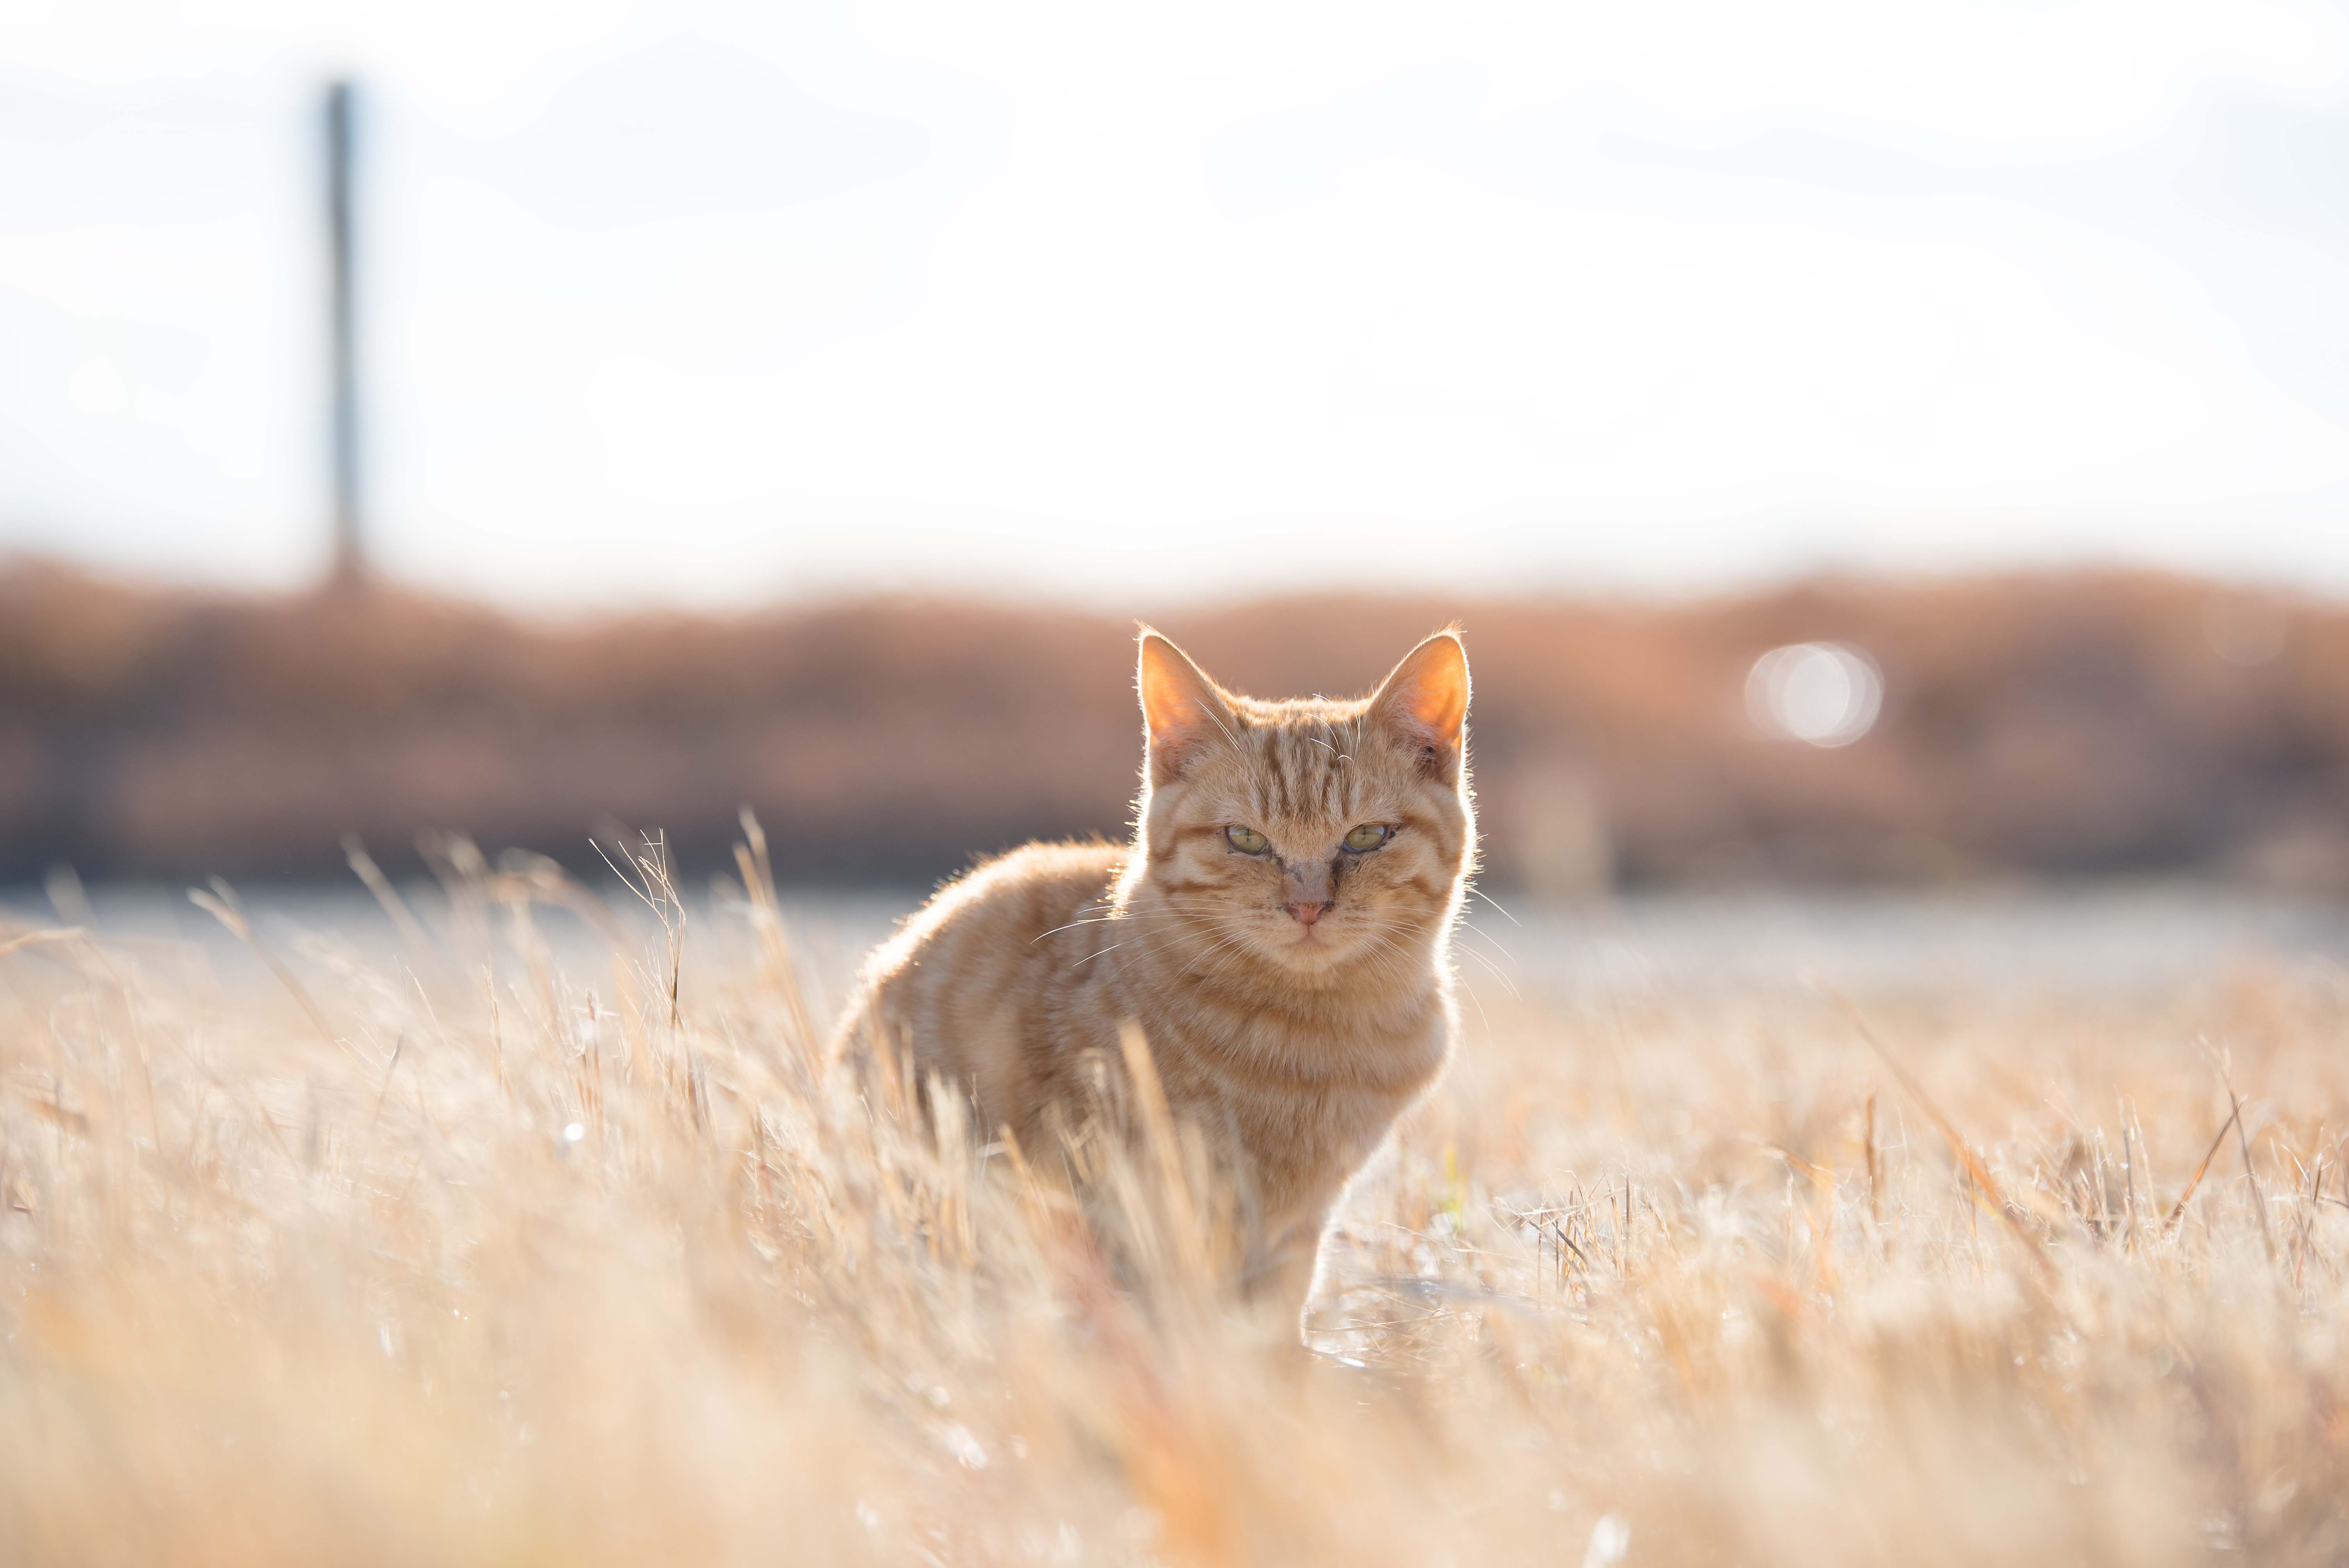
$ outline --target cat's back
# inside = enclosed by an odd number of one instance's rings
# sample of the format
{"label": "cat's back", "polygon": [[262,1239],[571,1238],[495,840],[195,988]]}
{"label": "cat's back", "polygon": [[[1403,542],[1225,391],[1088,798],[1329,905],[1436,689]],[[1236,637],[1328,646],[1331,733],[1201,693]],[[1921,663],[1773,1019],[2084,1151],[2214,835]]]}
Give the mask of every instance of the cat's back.
{"label": "cat's back", "polygon": [[1053,1035],[1085,989],[1108,972],[1087,962],[1109,945],[1104,917],[1127,854],[1125,847],[1096,843],[1033,843],[985,863],[940,890],[870,961],[846,1026],[909,1053],[917,1064],[968,1078],[983,1100],[1023,1099],[1024,1059]]}
{"label": "cat's back", "polygon": [[1087,905],[1103,903],[1125,861],[1125,848],[1095,842],[1032,843],[983,863],[943,887],[873,959],[874,975],[907,968],[921,969],[988,952],[1025,954],[1047,934],[1079,918]]}

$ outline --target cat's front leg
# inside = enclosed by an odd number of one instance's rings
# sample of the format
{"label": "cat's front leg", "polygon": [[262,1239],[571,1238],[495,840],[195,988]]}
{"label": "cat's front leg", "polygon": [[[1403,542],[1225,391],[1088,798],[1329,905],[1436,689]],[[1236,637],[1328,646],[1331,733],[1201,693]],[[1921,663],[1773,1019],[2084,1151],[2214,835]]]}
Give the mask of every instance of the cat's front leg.
{"label": "cat's front leg", "polygon": [[1280,1334],[1303,1338],[1305,1313],[1318,1277],[1325,1215],[1316,1215],[1311,1221],[1294,1224],[1268,1243],[1253,1262],[1243,1281],[1243,1295],[1248,1305]]}

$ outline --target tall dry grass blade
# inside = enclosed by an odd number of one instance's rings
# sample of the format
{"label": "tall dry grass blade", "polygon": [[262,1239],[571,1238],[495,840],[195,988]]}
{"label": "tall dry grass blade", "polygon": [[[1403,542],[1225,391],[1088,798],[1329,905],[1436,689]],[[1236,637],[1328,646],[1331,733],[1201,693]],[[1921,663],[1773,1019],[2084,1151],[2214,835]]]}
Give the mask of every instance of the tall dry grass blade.
{"label": "tall dry grass blade", "polygon": [[590,844],[632,894],[645,903],[660,923],[665,936],[668,965],[667,995],[669,1026],[673,1033],[678,1028],[682,949],[687,917],[685,905],[675,883],[674,870],[664,830],[655,830],[639,834],[644,849],[639,852],[622,848],[622,853],[634,870],[634,876],[616,863],[598,840],[591,837]]}
{"label": "tall dry grass blade", "polygon": [[58,918],[67,925],[96,929],[100,923],[78,874],[69,863],[61,862],[51,867],[42,879],[44,891]]}
{"label": "tall dry grass blade", "polygon": [[492,1048],[492,1066],[496,1086],[501,1099],[511,1104],[512,1095],[507,1078],[501,1016],[497,1000],[495,980],[492,973],[486,965],[482,971],[483,988],[487,1007],[487,1018]]}
{"label": "tall dry grass blade", "polygon": [[1120,1042],[1135,1127],[1156,1182],[1174,1256],[1173,1261],[1187,1280],[1195,1283],[1204,1278],[1208,1267],[1199,1211],[1185,1169],[1183,1149],[1143,1029],[1130,1018],[1120,1023]]}
{"label": "tall dry grass blade", "polygon": [[2271,1268],[2277,1262],[2276,1247],[2261,1185],[2252,1160],[2240,1099],[2232,1084],[2230,1068],[2222,1053],[2214,1057],[2230,1103],[2230,1121],[2237,1132],[2240,1155],[2252,1196],[2264,1249]]}
{"label": "tall dry grass blade", "polygon": [[348,864],[391,921],[414,954],[437,965],[441,956],[406,903],[356,834],[345,834],[340,842]]}
{"label": "tall dry grass blade", "polygon": [[1872,1088],[1866,1097],[1864,1110],[1864,1146],[1868,1188],[1868,1207],[1871,1225],[1880,1235],[1883,1224],[1881,1187],[1882,1183],[1881,1150],[1877,1135],[1877,1094]]}
{"label": "tall dry grass blade", "polygon": [[2125,1223],[2124,1250],[2134,1251],[2137,1234],[2138,1207],[2135,1179],[2136,1161],[2127,1108],[2123,1102],[2117,1106],[2123,1137],[2123,1154]]}
{"label": "tall dry grass blade", "polygon": [[488,885],[491,874],[478,846],[461,836],[426,830],[415,834],[414,844],[447,900],[451,944],[470,961],[487,956],[494,941],[489,913],[492,901]]}
{"label": "tall dry grass blade", "polygon": [[2298,1194],[2301,1200],[2297,1224],[2293,1231],[2291,1250],[2292,1259],[2292,1285],[2296,1293],[2304,1287],[2305,1270],[2315,1218],[2321,1199],[2324,1170],[2323,1155],[2320,1149],[2313,1161],[2302,1166],[2307,1183],[2306,1192]]}
{"label": "tall dry grass blade", "polygon": [[822,1043],[806,1009],[796,961],[781,913],[766,834],[754,813],[747,804],[739,810],[744,839],[733,848],[737,869],[743,884],[753,923],[766,954],[771,981],[783,1001],[793,1034],[793,1043],[807,1066],[817,1068]]}
{"label": "tall dry grass blade", "polygon": [[88,934],[80,926],[53,929],[36,930],[0,943],[0,956],[6,956],[18,951],[40,945],[75,942],[88,942]]}
{"label": "tall dry grass blade", "polygon": [[229,883],[217,877],[212,879],[212,890],[188,889],[189,900],[212,915],[262,960],[295,999],[327,1043],[349,1048],[348,1042],[336,1035],[320,1009],[295,975],[257,935]]}
{"label": "tall dry grass blade", "polygon": [[2020,1212],[1981,1158],[1919,1081],[1884,1046],[1855,1003],[1838,995],[1862,1038],[1940,1134],[1969,1177],[1975,1202],[1987,1205],[2025,1247],[2045,1285],[2053,1289],[2060,1277],[2042,1239],[2023,1222]]}
{"label": "tall dry grass blade", "polygon": [[[499,871],[481,873],[480,895],[507,913],[509,939],[524,959],[539,993],[547,1029],[561,1033],[554,965],[532,917],[533,904],[560,909],[579,917],[605,944],[624,1041],[633,1052],[636,1027],[641,1021],[638,985],[628,957],[629,935],[607,903],[578,882],[558,861],[527,851],[508,851],[501,856]],[[467,841],[451,840],[450,847],[472,851]],[[478,851],[473,851],[471,864],[480,867]]]}
{"label": "tall dry grass blade", "polygon": [[2164,1222],[2162,1233],[2166,1235],[2175,1228],[2230,1129],[2234,1126],[2240,1110],[2238,1104],[2233,1109],[2214,1137],[2209,1147],[2190,1177],[2189,1182]]}
{"label": "tall dry grass blade", "polygon": [[394,1075],[404,1049],[406,1037],[404,1030],[396,1039],[394,1048],[375,1098],[368,1125],[368,1132],[372,1135],[380,1120],[382,1109]]}

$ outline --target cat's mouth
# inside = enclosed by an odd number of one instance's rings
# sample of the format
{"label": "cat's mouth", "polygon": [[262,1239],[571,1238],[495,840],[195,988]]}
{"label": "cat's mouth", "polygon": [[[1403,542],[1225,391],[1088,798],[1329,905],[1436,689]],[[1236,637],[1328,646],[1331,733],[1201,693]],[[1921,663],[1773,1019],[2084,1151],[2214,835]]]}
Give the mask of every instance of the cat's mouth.
{"label": "cat's mouth", "polygon": [[1295,936],[1282,944],[1288,952],[1319,956],[1330,954],[1346,945],[1344,932],[1331,930],[1332,923],[1326,916],[1312,923],[1289,922]]}
{"label": "cat's mouth", "polygon": [[1268,956],[1289,965],[1318,972],[1340,960],[1355,944],[1356,934],[1350,922],[1337,918],[1334,911],[1324,909],[1314,919],[1301,920],[1286,909],[1277,925],[1261,933]]}

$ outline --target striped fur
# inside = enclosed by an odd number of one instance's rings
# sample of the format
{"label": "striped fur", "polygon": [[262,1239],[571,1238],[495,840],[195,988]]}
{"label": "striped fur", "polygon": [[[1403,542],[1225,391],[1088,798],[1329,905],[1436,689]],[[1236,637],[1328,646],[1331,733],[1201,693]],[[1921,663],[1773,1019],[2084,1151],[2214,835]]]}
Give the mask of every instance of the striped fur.
{"label": "striped fur", "polygon": [[[843,1036],[889,1040],[927,1075],[960,1083],[984,1128],[1005,1129],[1031,1151],[1056,1124],[1049,1108],[1087,1104],[1092,1063],[1117,1059],[1122,1021],[1142,1026],[1173,1109],[1208,1135],[1254,1216],[1245,1268],[1247,1289],[1294,1315],[1309,1294],[1323,1226],[1345,1183],[1442,1068],[1457,1027],[1447,944],[1475,853],[1465,754],[1466,661],[1454,633],[1422,643],[1368,699],[1263,702],[1224,692],[1162,636],[1143,634],[1139,681],[1148,738],[1132,844],[1036,844],[1001,857],[947,886],[873,957]],[[1381,848],[1349,853],[1346,835],[1363,826],[1392,829]],[[1262,853],[1235,848],[1233,828],[1263,834]]]}

